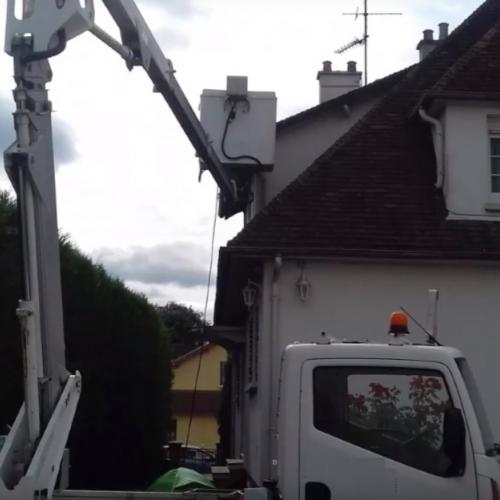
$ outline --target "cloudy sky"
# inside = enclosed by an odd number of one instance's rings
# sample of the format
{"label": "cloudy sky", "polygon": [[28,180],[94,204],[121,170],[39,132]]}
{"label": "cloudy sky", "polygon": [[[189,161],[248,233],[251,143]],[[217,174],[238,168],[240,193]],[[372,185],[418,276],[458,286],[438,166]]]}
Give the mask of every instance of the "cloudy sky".
{"label": "cloudy sky", "polygon": [[[56,147],[59,226],[81,250],[103,264],[111,274],[121,277],[128,286],[145,294],[154,302],[161,304],[174,299],[202,310],[205,297],[211,233],[215,202],[215,186],[208,174],[198,183],[198,167],[193,150],[162,98],[152,92],[152,85],[139,67],[129,74],[121,59],[88,33],[70,42],[66,52],[52,60],[54,79],[50,86],[54,110],[54,130]],[[198,109],[199,97],[203,88],[225,89],[225,75],[248,75],[250,89],[275,91],[278,97],[278,117],[283,118],[318,103],[316,74],[325,58],[333,60],[334,69],[344,69],[348,59],[357,60],[362,67],[362,48],[357,48],[340,57],[333,51],[362,33],[362,21],[341,15],[362,6],[362,0],[136,0],[167,56],[172,60],[180,83],[194,108]],[[370,81],[417,62],[416,45],[424,28],[435,28],[442,21],[450,22],[452,30],[480,4],[479,0],[369,0],[371,11],[404,12],[402,17],[375,17],[371,18]],[[2,53],[0,57],[0,151],[13,140],[11,90],[13,86],[10,57]],[[218,220],[216,245],[223,245],[241,228],[241,215],[226,221]],[[98,24],[117,37],[117,30],[99,0],[95,0]],[[5,0],[0,0],[0,39],[4,38]],[[0,189],[11,188],[1,168]]]}

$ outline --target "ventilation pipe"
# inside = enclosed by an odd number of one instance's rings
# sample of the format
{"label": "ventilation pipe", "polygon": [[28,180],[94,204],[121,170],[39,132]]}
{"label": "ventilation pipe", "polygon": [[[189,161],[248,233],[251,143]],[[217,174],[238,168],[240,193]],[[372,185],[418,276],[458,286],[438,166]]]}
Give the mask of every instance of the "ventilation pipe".
{"label": "ventilation pipe", "polygon": [[434,31],[430,29],[423,30],[423,38],[417,46],[420,56],[420,62],[424,59],[443,41],[448,37],[449,31],[449,24],[444,22],[439,24],[439,38],[434,40]]}
{"label": "ventilation pipe", "polygon": [[449,31],[449,24],[444,22],[439,24],[439,39],[440,41],[444,40],[448,37]]}

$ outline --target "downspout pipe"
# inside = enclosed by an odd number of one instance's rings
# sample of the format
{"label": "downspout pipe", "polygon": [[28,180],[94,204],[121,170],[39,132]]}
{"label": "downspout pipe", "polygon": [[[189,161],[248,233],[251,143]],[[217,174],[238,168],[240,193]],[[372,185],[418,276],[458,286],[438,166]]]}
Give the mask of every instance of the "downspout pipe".
{"label": "downspout pipe", "polygon": [[279,323],[280,293],[280,280],[282,265],[282,258],[280,254],[276,254],[274,261],[274,265],[272,278],[271,301],[271,329],[269,342],[270,356],[270,364],[269,371],[270,379],[269,402],[268,401],[269,413],[269,476],[271,480],[276,479],[277,475],[276,469],[277,439],[276,404],[275,390],[276,385],[274,380],[275,374],[274,366],[278,357],[275,352],[276,346],[275,340],[279,335]]}
{"label": "downspout pipe", "polygon": [[426,122],[433,126],[435,152],[437,164],[437,177],[435,187],[439,189],[442,189],[444,185],[445,169],[445,142],[444,129],[441,121],[433,117],[426,112],[424,108],[420,107],[419,110],[419,116]]}

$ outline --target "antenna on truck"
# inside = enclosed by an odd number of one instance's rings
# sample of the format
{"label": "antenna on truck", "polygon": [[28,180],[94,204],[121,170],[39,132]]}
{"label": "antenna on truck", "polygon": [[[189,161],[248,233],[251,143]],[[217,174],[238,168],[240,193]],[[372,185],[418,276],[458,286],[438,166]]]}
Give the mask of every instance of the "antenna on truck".
{"label": "antenna on truck", "polygon": [[427,329],[413,316],[412,316],[410,312],[402,306],[399,307],[428,337],[427,341],[429,345],[439,346],[443,346],[442,345],[431,332]]}

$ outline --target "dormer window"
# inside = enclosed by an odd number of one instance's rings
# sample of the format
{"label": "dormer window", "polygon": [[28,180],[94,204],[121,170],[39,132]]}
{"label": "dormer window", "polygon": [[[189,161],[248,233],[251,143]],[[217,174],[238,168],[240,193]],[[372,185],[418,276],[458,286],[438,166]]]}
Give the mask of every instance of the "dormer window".
{"label": "dormer window", "polygon": [[436,133],[435,143],[439,146],[438,138],[444,137],[444,187],[443,192],[450,219],[500,220],[500,102],[486,103],[472,101],[468,102],[447,102],[440,115],[443,132],[442,136]]}

